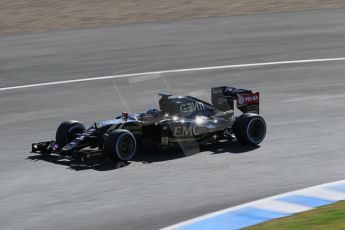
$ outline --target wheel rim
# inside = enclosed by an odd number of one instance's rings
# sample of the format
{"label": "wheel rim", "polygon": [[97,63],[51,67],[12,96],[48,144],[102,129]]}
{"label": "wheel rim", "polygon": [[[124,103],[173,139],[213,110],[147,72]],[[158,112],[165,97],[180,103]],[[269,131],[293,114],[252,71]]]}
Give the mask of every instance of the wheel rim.
{"label": "wheel rim", "polygon": [[265,134],[265,127],[264,123],[260,120],[259,119],[255,119],[251,121],[248,126],[248,137],[250,138],[251,142],[256,144],[261,142],[264,138]]}
{"label": "wheel rim", "polygon": [[134,156],[136,148],[135,147],[135,141],[131,136],[125,135],[123,135],[118,138],[116,146],[116,153],[121,160],[129,160]]}

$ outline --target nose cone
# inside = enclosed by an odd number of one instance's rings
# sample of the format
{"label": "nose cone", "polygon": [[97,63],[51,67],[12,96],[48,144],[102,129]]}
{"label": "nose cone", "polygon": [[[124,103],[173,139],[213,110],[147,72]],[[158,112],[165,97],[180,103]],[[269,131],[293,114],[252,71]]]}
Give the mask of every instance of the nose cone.
{"label": "nose cone", "polygon": [[71,143],[69,143],[63,147],[60,152],[61,155],[66,155],[72,152],[73,152],[73,151],[75,147],[75,145]]}

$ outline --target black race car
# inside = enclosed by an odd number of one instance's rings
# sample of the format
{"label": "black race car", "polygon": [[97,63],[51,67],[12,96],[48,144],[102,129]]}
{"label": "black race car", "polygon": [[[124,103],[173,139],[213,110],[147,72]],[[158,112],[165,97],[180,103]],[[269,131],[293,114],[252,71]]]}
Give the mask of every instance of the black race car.
{"label": "black race car", "polygon": [[[143,113],[130,113],[124,112],[114,119],[95,122],[92,126],[87,129],[80,122],[72,120],[62,122],[56,132],[56,140],[34,143],[32,145],[32,153],[53,154],[70,159],[85,160],[99,154],[106,155],[117,161],[130,161],[135,155],[137,148],[143,143],[149,143],[164,148],[175,146],[187,146],[191,144],[203,145],[221,140],[231,140],[235,139],[245,145],[259,145],[263,140],[266,133],[266,124],[264,120],[259,114],[259,92],[254,93],[250,90],[240,89],[232,87],[223,86],[212,88],[212,104],[190,96],[181,96],[175,97],[168,94],[160,94],[159,109],[149,109]],[[243,114],[235,118],[234,110],[235,105]]]}

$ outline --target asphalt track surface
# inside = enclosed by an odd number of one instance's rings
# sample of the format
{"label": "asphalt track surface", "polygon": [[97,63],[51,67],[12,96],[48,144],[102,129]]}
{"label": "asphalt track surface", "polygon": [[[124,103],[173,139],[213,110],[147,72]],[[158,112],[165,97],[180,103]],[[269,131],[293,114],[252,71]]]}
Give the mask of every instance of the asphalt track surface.
{"label": "asphalt track surface", "polygon": [[[210,212],[273,195],[344,178],[345,80],[345,61],[281,65],[169,74],[97,81],[21,89],[0,91],[0,208],[0,219],[1,229],[157,229]],[[345,10],[324,10],[303,12],[227,17],[164,23],[152,23],[74,31],[64,31],[29,34],[8,35],[0,37],[0,87],[82,78],[160,70],[249,63],[321,58],[345,57]],[[87,167],[49,160],[29,154],[31,142],[54,138],[55,128],[61,120],[76,119],[89,124],[94,120],[110,118],[124,110],[141,111],[148,107],[157,106],[157,91],[167,91],[176,94],[193,94],[207,99],[211,86],[230,85],[257,90],[262,93],[261,110],[268,124],[268,134],[260,148],[252,149],[239,146],[235,144],[217,145],[187,157],[175,152],[166,153],[146,152],[125,167],[117,169],[109,163]]]}

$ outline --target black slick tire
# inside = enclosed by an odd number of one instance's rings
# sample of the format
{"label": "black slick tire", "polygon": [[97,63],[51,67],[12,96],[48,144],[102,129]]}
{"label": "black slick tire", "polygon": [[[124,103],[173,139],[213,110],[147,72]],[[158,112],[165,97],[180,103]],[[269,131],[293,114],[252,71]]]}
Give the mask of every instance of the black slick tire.
{"label": "black slick tire", "polygon": [[63,122],[59,125],[59,126],[56,132],[56,142],[61,150],[67,143],[68,143],[73,140],[76,136],[78,134],[84,133],[86,130],[85,126],[79,122],[74,120],[68,120]]}
{"label": "black slick tire", "polygon": [[117,129],[110,132],[104,145],[104,150],[107,156],[111,159],[118,162],[119,161],[128,161],[132,160],[135,155],[137,147],[137,143],[136,139],[132,133],[130,131],[121,129]]}
{"label": "black slick tire", "polygon": [[248,145],[257,145],[261,143],[264,139],[266,134],[266,123],[264,119],[259,115],[252,113],[245,113],[236,119],[234,126],[234,131],[237,141],[243,144]]}

